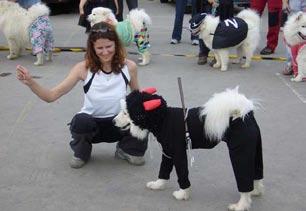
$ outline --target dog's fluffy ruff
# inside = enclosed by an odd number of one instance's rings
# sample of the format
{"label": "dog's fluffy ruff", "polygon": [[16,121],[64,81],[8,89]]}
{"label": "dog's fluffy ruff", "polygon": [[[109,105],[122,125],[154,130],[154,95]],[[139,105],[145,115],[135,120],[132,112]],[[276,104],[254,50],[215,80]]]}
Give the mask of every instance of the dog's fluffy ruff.
{"label": "dog's fluffy ruff", "polygon": [[247,113],[255,109],[253,102],[245,97],[243,94],[238,93],[238,86],[234,89],[228,89],[224,92],[218,93],[213,95],[203,107],[201,114],[201,116],[206,115],[205,123],[204,125],[207,136],[212,140],[216,140],[221,141],[224,134],[229,125],[229,118],[232,117],[235,119],[240,117],[243,118]]}

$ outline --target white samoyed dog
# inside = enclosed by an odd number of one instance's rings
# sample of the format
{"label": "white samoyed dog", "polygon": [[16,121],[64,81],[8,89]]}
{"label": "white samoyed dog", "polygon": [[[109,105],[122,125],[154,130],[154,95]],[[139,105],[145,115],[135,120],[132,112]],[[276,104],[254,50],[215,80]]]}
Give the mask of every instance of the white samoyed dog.
{"label": "white samoyed dog", "polygon": [[91,13],[88,17],[88,20],[92,26],[97,23],[102,22],[106,22],[110,24],[115,26],[118,35],[120,39],[124,46],[128,46],[134,41],[137,47],[138,52],[141,56],[139,65],[145,65],[149,64],[151,59],[151,55],[149,52],[149,35],[147,27],[151,24],[151,20],[150,16],[146,13],[144,9],[134,9],[129,12],[126,19],[124,21],[118,22],[116,18],[111,9],[102,7],[98,7],[93,9]]}
{"label": "white samoyed dog", "polygon": [[283,32],[284,32],[285,39],[287,43],[291,48],[295,48],[294,52],[292,55],[292,61],[294,73],[294,78],[290,79],[293,81],[298,82],[302,81],[306,79],[306,13],[301,12],[297,12],[299,13],[294,14],[289,17],[287,22],[285,24]]}
{"label": "white samoyed dog", "polygon": [[[31,44],[36,43],[40,44],[45,43],[47,37],[48,39],[49,50],[45,50],[45,46],[40,46],[42,52],[36,52],[37,60],[34,64],[37,65],[43,65],[43,52],[47,53],[47,60],[52,60],[52,52],[50,48],[53,44],[53,39],[52,30],[41,29],[39,26],[35,25],[35,31],[33,32],[30,30],[39,18],[49,15],[50,12],[48,7],[43,4],[36,4],[31,7],[27,10],[23,8],[17,3],[4,0],[5,1],[0,1],[0,20],[1,18],[0,26],[8,43],[9,51],[8,59],[14,59],[19,57],[24,49],[30,47],[35,48]],[[49,24],[48,16],[46,20]]]}
{"label": "white samoyed dog", "polygon": [[[243,40],[238,44],[228,47],[229,48],[214,49],[213,45],[213,41],[215,37],[215,33],[218,25],[220,22],[219,17],[215,17],[211,15],[206,15],[206,16],[201,24],[199,36],[203,39],[208,48],[212,50],[215,55],[216,61],[213,67],[216,68],[221,68],[221,71],[225,71],[228,69],[229,53],[229,49],[233,48],[237,49],[238,60],[240,64],[244,55],[245,57],[245,63],[240,67],[245,68],[249,68],[250,66],[251,59],[258,45],[260,38],[260,18],[258,14],[254,11],[250,9],[247,9],[242,11],[236,16],[244,21],[247,25],[247,34],[244,40]],[[225,20],[227,25],[234,24],[230,19]]]}
{"label": "white samoyed dog", "polygon": [[28,31],[28,27],[31,23],[29,18],[24,18],[27,17],[27,10],[21,7],[17,3],[6,1],[0,1],[0,10],[1,24],[1,28],[8,43],[9,51],[8,59],[14,59],[18,57],[26,47],[30,47],[29,36]]}

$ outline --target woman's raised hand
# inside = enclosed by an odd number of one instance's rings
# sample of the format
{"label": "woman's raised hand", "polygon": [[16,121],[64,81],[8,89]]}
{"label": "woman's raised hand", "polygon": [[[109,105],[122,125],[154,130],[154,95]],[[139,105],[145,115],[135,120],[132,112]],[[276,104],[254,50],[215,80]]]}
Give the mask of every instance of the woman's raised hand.
{"label": "woman's raised hand", "polygon": [[24,67],[20,65],[17,65],[16,69],[17,73],[17,79],[21,81],[23,83],[29,86],[30,85],[31,85],[32,80],[33,80],[28,70]]}

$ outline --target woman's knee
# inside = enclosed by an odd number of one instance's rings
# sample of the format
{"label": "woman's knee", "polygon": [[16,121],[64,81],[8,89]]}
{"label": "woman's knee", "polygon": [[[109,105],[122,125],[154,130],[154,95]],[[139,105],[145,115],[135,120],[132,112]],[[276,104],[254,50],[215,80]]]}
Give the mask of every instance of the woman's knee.
{"label": "woman's knee", "polygon": [[70,129],[71,132],[74,133],[81,134],[94,132],[96,129],[96,123],[91,115],[83,113],[77,113],[73,118],[71,122]]}

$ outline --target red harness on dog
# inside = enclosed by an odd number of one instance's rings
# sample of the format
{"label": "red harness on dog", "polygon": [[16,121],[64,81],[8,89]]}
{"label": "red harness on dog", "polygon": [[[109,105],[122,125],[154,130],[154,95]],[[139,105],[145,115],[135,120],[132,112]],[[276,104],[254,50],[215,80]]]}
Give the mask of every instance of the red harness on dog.
{"label": "red harness on dog", "polygon": [[[296,61],[299,51],[306,46],[306,42],[304,42],[293,46],[290,46],[292,57],[292,62],[291,62],[293,69],[293,73],[294,77],[296,77],[298,73],[298,68],[297,59]],[[306,78],[303,78],[304,81]]]}

